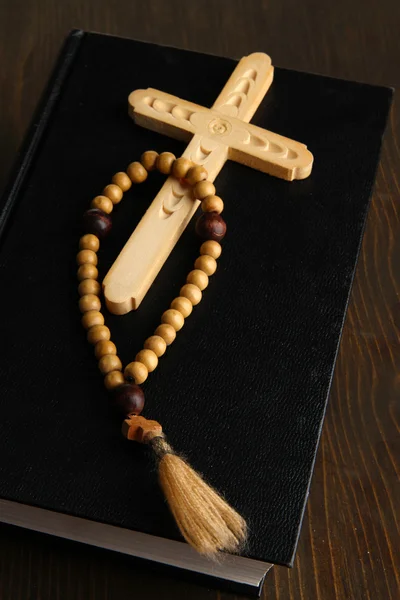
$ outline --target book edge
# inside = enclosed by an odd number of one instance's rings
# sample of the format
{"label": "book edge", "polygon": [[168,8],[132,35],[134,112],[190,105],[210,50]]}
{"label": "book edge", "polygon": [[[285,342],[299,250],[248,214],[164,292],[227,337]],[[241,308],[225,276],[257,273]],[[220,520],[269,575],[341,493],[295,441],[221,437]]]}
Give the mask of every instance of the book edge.
{"label": "book edge", "polygon": [[266,575],[273,565],[268,563],[236,555],[224,555],[218,563],[200,555],[186,543],[155,536],[73,516],[0,498],[0,522],[108,550],[200,575],[219,583],[233,584],[236,588],[259,595]]}
{"label": "book edge", "polygon": [[[304,517],[307,505],[317,457],[324,425],[334,377],[344,329],[352,294],[354,282],[356,274],[368,218],[376,183],[376,178],[381,159],[383,144],[388,122],[393,99],[393,88],[386,88],[382,86],[370,86],[377,87],[386,92],[386,99],[387,101],[386,112],[379,145],[377,149],[377,159],[374,171],[371,176],[372,183],[368,200],[365,210],[358,246],[354,263],[352,270],[352,274],[348,292],[343,313],[339,336],[337,344],[332,368],[326,396],[323,416],[320,422],[312,466],[310,472],[307,489],[302,512],[298,525],[297,534],[292,554],[285,563],[275,563],[291,568],[293,567],[296,554]],[[359,83],[359,85],[368,85]]]}
{"label": "book edge", "polygon": [[53,68],[48,82],[40,98],[29,125],[27,132],[19,149],[0,200],[0,240],[5,231],[9,218],[16,203],[21,189],[26,179],[37,152],[40,143],[44,135],[61,93],[62,88],[69,74],[85,33],[81,30],[72,30],[64,42]]}
{"label": "book edge", "polygon": [[[85,30],[84,33],[90,36],[109,37],[121,40],[131,41],[161,48],[170,48],[178,51],[182,51],[207,57],[211,57],[236,63],[240,61],[243,56],[234,57],[196,50],[182,47],[171,44],[158,43],[136,37],[132,38],[121,35],[110,34],[93,30]],[[319,78],[321,77],[329,80],[340,81],[344,83],[349,83],[360,86],[376,88],[386,92],[392,96],[396,88],[389,85],[385,85],[350,79],[339,76],[328,75],[317,71],[307,71],[300,69],[296,69],[274,65],[275,68],[281,71],[288,71]],[[259,50],[259,52],[264,52],[264,50]]]}

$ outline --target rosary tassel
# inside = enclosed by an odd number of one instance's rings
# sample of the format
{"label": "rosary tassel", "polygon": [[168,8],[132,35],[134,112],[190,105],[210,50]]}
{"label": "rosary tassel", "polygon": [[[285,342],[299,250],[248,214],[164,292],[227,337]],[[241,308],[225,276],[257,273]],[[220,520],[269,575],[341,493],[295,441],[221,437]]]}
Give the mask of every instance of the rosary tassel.
{"label": "rosary tassel", "polygon": [[197,472],[193,470],[185,460],[176,454],[165,438],[158,423],[154,421],[149,421],[143,417],[130,417],[124,422],[123,433],[129,438],[149,444],[158,459],[159,482],[175,520],[185,540],[196,550],[200,553],[210,557],[216,557],[219,551],[238,552],[245,542],[246,538],[246,522],[213,488],[209,486]]}
{"label": "rosary tassel", "polygon": [[186,461],[176,454],[164,437],[155,437],[149,442],[158,459],[159,481],[171,511],[180,530],[185,540],[200,553],[211,556],[215,555],[220,551],[237,552],[244,543],[246,536],[246,524],[244,520],[214,489],[207,484],[199,474],[191,468]]}

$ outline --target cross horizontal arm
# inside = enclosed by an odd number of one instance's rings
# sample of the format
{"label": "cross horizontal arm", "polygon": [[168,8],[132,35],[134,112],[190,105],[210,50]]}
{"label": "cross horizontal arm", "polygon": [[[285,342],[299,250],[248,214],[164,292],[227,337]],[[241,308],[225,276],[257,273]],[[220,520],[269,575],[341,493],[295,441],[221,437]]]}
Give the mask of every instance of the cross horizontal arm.
{"label": "cross horizontal arm", "polygon": [[189,141],[194,134],[202,136],[203,152],[209,152],[211,147],[218,145],[228,147],[228,158],[277,177],[289,180],[307,178],[311,171],[314,157],[305,145],[280,135],[250,124],[232,116],[228,116],[214,109],[209,109],[162,92],[150,88],[132,92],[129,97],[129,112],[137,124],[180,140]]}

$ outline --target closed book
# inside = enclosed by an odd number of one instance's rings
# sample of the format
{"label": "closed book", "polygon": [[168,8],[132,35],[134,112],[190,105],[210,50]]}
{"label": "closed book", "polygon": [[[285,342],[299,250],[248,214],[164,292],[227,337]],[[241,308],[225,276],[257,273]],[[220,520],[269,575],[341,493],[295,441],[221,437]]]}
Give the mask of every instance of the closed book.
{"label": "closed book", "polygon": [[[148,449],[121,437],[121,420],[110,405],[97,364],[80,323],[75,264],[82,214],[113,176],[149,149],[182,155],[184,143],[137,126],[128,115],[127,98],[131,90],[152,87],[207,107],[212,105],[236,65],[234,60],[77,30],[69,36],[32,125],[1,206],[0,284],[0,331],[2,343],[0,417],[0,520],[177,567],[242,591],[258,593],[270,564],[292,566],[311,477],[339,342],[364,227],[392,90],[278,68],[272,85],[251,123],[307,144],[316,159],[310,178],[288,182],[228,161],[215,182],[225,204],[224,215],[228,228],[218,268],[201,300],[143,387],[146,397],[145,416],[161,422],[175,448],[246,518],[251,535],[241,556],[228,556],[216,564],[198,556],[183,542],[162,495]],[[192,219],[138,310],[123,316],[105,315],[124,365],[132,361],[180,289],[199,252]],[[132,189],[113,213],[113,231],[99,252],[100,278],[104,277],[165,179],[155,172],[145,183]]]}

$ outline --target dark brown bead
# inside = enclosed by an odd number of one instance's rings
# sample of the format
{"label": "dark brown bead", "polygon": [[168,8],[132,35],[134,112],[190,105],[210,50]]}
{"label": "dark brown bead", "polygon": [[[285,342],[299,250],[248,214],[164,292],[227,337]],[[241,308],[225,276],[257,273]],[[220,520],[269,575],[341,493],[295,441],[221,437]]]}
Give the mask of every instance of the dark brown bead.
{"label": "dark brown bead", "polygon": [[84,213],[83,218],[84,228],[86,233],[90,233],[96,235],[100,239],[104,239],[108,235],[111,230],[112,226],[112,220],[110,216],[99,209],[89,209]]}
{"label": "dark brown bead", "polygon": [[219,242],[225,237],[227,227],[225,222],[219,213],[213,212],[202,214],[198,219],[196,225],[196,233],[203,241],[212,240]]}
{"label": "dark brown bead", "polygon": [[137,415],[140,414],[144,406],[145,398],[143,391],[138,385],[126,383],[121,385],[114,389],[112,395],[114,404],[119,411],[126,415],[133,414]]}

